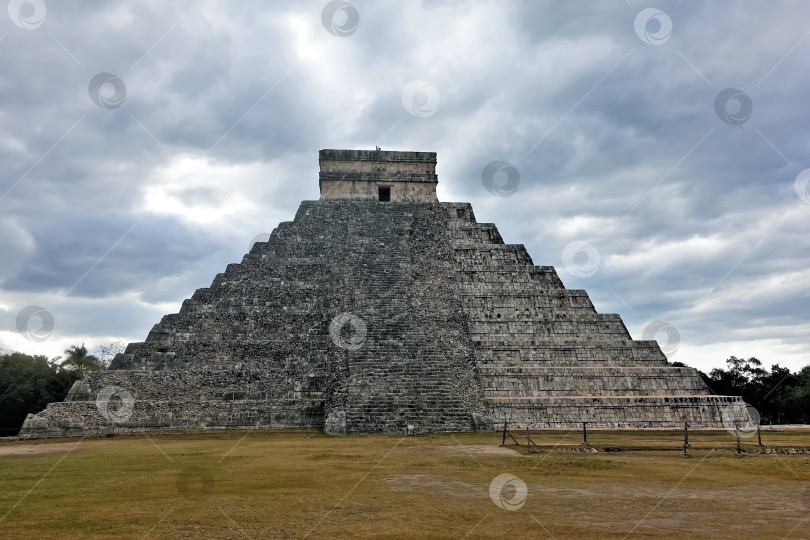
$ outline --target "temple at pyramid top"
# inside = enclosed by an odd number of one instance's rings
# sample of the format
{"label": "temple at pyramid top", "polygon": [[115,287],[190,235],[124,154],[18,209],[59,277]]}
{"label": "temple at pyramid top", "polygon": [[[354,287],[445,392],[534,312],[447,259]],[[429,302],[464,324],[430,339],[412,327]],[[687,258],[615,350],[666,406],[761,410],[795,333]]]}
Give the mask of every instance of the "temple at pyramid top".
{"label": "temple at pyramid top", "polygon": [[437,160],[435,152],[324,149],[319,151],[319,183],[321,200],[342,199],[375,200],[385,202],[437,202],[436,187],[438,180],[435,170]]}

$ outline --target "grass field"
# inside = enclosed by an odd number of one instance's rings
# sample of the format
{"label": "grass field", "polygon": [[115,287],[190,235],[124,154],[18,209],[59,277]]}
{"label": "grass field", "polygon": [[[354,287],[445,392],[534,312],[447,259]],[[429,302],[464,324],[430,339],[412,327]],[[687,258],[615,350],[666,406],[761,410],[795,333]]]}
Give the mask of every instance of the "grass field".
{"label": "grass field", "polygon": [[[656,431],[588,432],[589,443],[600,452],[580,452],[581,432],[542,432],[531,435],[544,452],[532,455],[522,446],[499,447],[500,433],[416,436],[372,436],[330,437],[314,431],[218,431],[129,435],[115,437],[0,443],[0,537],[5,538],[638,538],[810,538],[810,455],[734,455],[735,438],[725,432],[691,432],[691,459],[680,456],[681,433]],[[810,430],[788,429],[781,432],[763,431],[763,441],[769,448],[810,448]],[[513,480],[490,495],[492,481],[502,474],[515,475]],[[743,440],[743,449],[754,450],[755,437]]]}

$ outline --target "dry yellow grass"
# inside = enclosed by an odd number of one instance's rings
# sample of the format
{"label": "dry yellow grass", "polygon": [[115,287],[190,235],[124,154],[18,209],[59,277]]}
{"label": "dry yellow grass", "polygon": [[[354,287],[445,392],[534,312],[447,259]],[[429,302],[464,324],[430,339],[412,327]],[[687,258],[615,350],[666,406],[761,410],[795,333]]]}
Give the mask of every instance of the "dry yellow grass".
{"label": "dry yellow grass", "polygon": [[[639,451],[577,453],[581,432],[545,432],[532,435],[546,453],[528,455],[524,447],[499,448],[500,434],[464,434],[411,437],[387,436],[330,437],[314,432],[228,431],[120,436],[115,438],[1,443],[0,455],[0,538],[23,538],[499,538],[810,538],[810,455],[734,455],[735,439],[724,432],[692,432],[692,458],[680,457],[678,432],[589,432],[589,442],[596,447],[647,448]],[[505,472],[516,476],[528,486],[524,505],[515,512],[498,508],[489,495],[492,479]],[[763,432],[764,442],[773,447],[810,448],[810,431]],[[508,485],[502,492],[507,501],[520,492]],[[753,449],[756,437],[742,441],[745,449]]]}

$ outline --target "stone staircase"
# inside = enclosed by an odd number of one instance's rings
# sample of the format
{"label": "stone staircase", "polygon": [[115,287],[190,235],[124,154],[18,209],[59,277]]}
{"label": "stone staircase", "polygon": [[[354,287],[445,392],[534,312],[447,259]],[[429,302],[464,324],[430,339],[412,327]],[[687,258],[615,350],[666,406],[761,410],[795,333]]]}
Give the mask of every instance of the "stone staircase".
{"label": "stone staircase", "polygon": [[470,344],[463,327],[463,319],[448,281],[452,276],[449,245],[436,231],[441,231],[443,214],[439,205],[379,203],[373,200],[338,205],[339,216],[346,224],[347,249],[335,254],[333,269],[341,282],[333,283],[332,314],[349,313],[362,319],[367,328],[366,340],[358,350],[345,350],[333,345],[330,351],[329,396],[326,406],[326,431],[338,433],[403,432],[408,424],[424,431],[461,431],[473,429],[472,412],[485,413],[473,368]]}

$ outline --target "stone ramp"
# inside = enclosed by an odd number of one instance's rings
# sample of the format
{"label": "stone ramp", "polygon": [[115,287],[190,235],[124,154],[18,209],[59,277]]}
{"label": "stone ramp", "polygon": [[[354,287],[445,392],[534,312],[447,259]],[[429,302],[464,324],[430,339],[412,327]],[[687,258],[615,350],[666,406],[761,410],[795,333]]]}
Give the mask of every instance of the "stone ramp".
{"label": "stone ramp", "polygon": [[486,409],[479,383],[475,376],[471,345],[465,331],[465,320],[453,288],[452,249],[442,234],[444,215],[439,204],[385,204],[372,201],[338,206],[335,217],[348,223],[346,246],[352,247],[341,254],[335,252],[334,275],[340,277],[331,306],[334,313],[350,313],[362,320],[367,329],[365,341],[355,350],[332,346],[330,352],[329,389],[338,399],[326,398],[327,431],[338,433],[401,432],[410,424],[420,431],[467,431],[473,429],[472,413],[484,414]]}

